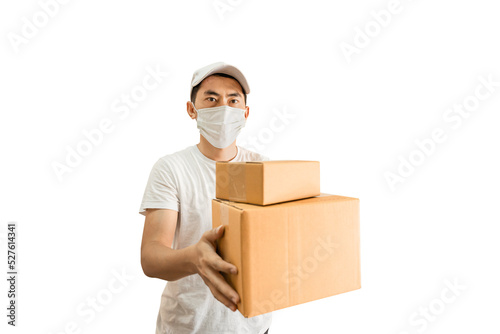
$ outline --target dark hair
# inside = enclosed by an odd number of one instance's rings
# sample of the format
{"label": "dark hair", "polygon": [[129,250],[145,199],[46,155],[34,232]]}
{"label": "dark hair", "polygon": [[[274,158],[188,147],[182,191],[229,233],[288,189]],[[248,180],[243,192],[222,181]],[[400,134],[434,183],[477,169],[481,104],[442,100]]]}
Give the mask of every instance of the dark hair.
{"label": "dark hair", "polygon": [[[194,105],[196,97],[196,96],[199,89],[203,81],[197,85],[193,87],[191,95],[191,100]],[[234,79],[235,80],[239,83],[239,81],[237,80],[232,76],[222,73],[216,73],[211,75],[212,76],[217,76]],[[240,83],[240,85],[241,89],[244,96],[245,106],[246,104],[247,99],[247,95],[245,92],[243,88]]]}

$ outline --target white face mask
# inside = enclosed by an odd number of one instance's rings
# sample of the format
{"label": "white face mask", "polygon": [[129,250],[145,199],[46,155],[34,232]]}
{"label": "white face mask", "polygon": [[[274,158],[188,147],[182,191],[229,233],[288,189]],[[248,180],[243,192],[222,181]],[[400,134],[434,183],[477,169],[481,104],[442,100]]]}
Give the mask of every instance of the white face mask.
{"label": "white face mask", "polygon": [[245,124],[246,120],[244,115],[245,115],[246,110],[223,105],[223,106],[208,108],[197,110],[192,102],[193,107],[197,112],[197,127],[200,131],[200,134],[209,141],[212,146],[219,148],[225,148],[232,144]]}

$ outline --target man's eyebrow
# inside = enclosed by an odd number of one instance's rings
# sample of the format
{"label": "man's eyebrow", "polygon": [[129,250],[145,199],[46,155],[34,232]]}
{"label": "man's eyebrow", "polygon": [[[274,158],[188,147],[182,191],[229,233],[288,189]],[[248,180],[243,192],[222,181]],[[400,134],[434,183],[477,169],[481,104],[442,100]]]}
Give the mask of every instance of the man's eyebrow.
{"label": "man's eyebrow", "polygon": [[239,92],[235,92],[235,93],[228,94],[229,97],[242,97],[240,93]]}
{"label": "man's eyebrow", "polygon": [[[208,90],[204,92],[204,95],[211,95],[220,96],[220,94],[212,90]],[[228,94],[227,96],[230,97],[242,97],[242,95],[238,92],[236,90],[236,92]]]}
{"label": "man's eyebrow", "polygon": [[220,96],[220,94],[216,92],[211,90],[208,90],[204,92],[204,95],[211,95]]}

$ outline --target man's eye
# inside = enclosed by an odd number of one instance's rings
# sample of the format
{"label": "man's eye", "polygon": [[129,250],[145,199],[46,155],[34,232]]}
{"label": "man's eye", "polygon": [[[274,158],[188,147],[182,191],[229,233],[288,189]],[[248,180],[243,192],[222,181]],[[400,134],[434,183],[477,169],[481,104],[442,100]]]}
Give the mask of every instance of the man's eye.
{"label": "man's eye", "polygon": [[238,100],[237,99],[233,99],[232,101],[231,99],[231,102],[236,104],[237,102],[238,104]]}
{"label": "man's eye", "polygon": [[211,97],[210,97],[207,99],[211,102],[215,102],[217,100],[215,98]]}

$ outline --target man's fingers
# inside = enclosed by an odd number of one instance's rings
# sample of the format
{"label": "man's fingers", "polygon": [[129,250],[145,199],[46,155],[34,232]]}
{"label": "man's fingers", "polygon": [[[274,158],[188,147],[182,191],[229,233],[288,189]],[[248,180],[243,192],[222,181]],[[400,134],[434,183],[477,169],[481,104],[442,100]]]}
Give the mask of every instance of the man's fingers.
{"label": "man's fingers", "polygon": [[226,297],[230,299],[234,304],[237,304],[239,300],[239,297],[236,291],[226,282],[224,278],[219,272],[212,269],[208,269],[205,273],[206,277],[215,288]]}
{"label": "man's fingers", "polygon": [[216,299],[229,308],[234,312],[237,308],[236,303],[233,302],[223,294],[216,288],[214,284],[213,284],[208,280],[204,279],[205,283],[209,288],[212,293]]}
{"label": "man's fingers", "polygon": [[224,272],[228,274],[237,274],[237,267],[234,265],[230,263],[225,261],[218,255],[214,256],[211,262],[211,266],[217,271],[222,272]]}
{"label": "man's fingers", "polygon": [[[221,271],[229,274],[233,274],[236,275],[238,271],[236,266],[230,263],[225,261],[215,252],[218,256],[214,257],[213,266],[217,271]],[[224,225],[220,225],[219,227],[215,229],[215,235],[217,239],[221,237],[224,233]]]}
{"label": "man's fingers", "polygon": [[240,300],[237,293],[225,280],[220,272],[231,274],[237,274],[237,267],[223,260],[216,252],[214,248],[217,239],[219,239],[224,233],[224,226],[220,225],[219,227],[205,232],[198,245],[199,256],[198,271],[204,282],[210,289],[215,298],[234,311],[236,310],[236,305]]}
{"label": "man's fingers", "polygon": [[204,235],[207,240],[213,243],[223,235],[224,229],[224,225],[221,225],[216,228],[213,229],[206,232],[205,233]]}

